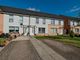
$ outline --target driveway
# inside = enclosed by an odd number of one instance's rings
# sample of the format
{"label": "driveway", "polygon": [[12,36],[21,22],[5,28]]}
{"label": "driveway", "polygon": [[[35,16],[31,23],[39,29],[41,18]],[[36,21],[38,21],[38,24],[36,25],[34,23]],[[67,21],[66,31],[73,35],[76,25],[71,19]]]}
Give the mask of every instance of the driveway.
{"label": "driveway", "polygon": [[67,45],[57,41],[53,40],[50,40],[46,39],[44,40],[40,40],[43,42],[53,49],[55,51],[61,55],[65,58],[67,59],[65,60],[80,60],[80,48],[75,47],[70,45]]}
{"label": "driveway", "polygon": [[47,45],[40,41],[34,38],[29,37],[25,36],[20,36],[22,37],[19,37],[11,41],[0,53],[0,60],[67,60],[65,58],[53,50]]}
{"label": "driveway", "polygon": [[[14,40],[0,52],[0,60],[41,60],[41,59],[35,49],[30,41],[31,40],[26,40],[25,38],[21,37],[19,38],[17,38],[14,42]],[[18,39],[19,39],[19,40],[18,41]]]}

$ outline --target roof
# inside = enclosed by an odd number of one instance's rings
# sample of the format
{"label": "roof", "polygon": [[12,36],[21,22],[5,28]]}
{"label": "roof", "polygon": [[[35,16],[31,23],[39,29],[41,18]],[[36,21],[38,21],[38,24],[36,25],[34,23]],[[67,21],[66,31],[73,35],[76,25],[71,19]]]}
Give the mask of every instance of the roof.
{"label": "roof", "polygon": [[0,12],[5,13],[13,13],[26,15],[38,16],[45,17],[53,18],[62,19],[65,17],[66,17],[72,20],[72,19],[75,20],[80,20],[80,18],[70,17],[59,15],[46,13],[43,12],[33,11],[25,9],[17,8],[5,6],[0,6]]}

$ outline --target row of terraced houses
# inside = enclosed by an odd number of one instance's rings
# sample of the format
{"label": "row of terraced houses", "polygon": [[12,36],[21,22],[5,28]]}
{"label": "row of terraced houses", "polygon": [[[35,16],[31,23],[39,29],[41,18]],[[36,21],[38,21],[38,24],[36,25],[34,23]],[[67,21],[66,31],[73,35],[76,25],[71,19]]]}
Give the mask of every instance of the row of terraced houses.
{"label": "row of terraced houses", "polygon": [[38,12],[24,9],[16,8],[5,6],[0,6],[0,33],[6,33],[15,32],[19,32],[21,34],[28,34],[29,33],[31,35],[55,35],[59,34],[58,35],[67,34],[71,31],[69,30],[73,30],[74,33],[80,34],[80,18],[71,17],[59,15],[45,13],[43,12]]}

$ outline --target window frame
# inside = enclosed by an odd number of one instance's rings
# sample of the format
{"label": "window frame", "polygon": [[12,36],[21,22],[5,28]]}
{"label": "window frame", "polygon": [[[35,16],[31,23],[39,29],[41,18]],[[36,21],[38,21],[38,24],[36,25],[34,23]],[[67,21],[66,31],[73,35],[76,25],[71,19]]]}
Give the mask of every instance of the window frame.
{"label": "window frame", "polygon": [[[18,26],[9,26],[9,33],[10,31],[12,32],[19,32],[19,27]],[[17,30],[16,28],[18,28]],[[12,31],[11,31],[12,30]]]}
{"label": "window frame", "polygon": [[43,18],[43,22],[41,23],[46,24],[46,20],[47,19]]}
{"label": "window frame", "polygon": [[9,22],[12,23],[14,22],[14,15],[13,14],[9,14]]}
{"label": "window frame", "polygon": [[53,33],[57,33],[57,28],[51,28],[51,32]]}
{"label": "window frame", "polygon": [[55,25],[55,21],[57,21],[55,19],[51,19],[51,24]]}
{"label": "window frame", "polygon": [[23,24],[23,16],[19,16],[20,25],[21,24]]}
{"label": "window frame", "polygon": [[45,33],[45,28],[38,28],[38,33]]}
{"label": "window frame", "polygon": [[36,17],[36,24],[39,24],[39,17]]}

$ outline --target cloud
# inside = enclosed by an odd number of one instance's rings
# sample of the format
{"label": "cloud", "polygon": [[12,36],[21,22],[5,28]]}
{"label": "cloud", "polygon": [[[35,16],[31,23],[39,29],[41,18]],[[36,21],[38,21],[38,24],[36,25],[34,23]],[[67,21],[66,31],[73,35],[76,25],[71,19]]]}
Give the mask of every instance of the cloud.
{"label": "cloud", "polygon": [[71,8],[70,12],[76,12],[80,10],[80,7],[72,9]]}
{"label": "cloud", "polygon": [[66,11],[66,13],[71,13],[80,11],[80,7],[76,6],[73,6],[70,10]]}
{"label": "cloud", "polygon": [[79,6],[76,5],[71,8],[77,8]]}
{"label": "cloud", "polygon": [[35,11],[41,11],[39,9],[33,8],[27,8],[28,10]]}

